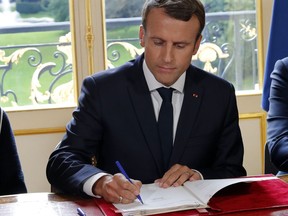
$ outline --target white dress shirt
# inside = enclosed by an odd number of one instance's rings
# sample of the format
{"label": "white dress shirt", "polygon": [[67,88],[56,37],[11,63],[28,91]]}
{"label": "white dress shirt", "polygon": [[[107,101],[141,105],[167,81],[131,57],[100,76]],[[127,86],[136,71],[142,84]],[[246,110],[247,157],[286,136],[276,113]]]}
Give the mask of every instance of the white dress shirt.
{"label": "white dress shirt", "polygon": [[183,101],[184,95],[183,89],[184,89],[185,80],[186,76],[186,72],[184,72],[174,84],[170,86],[165,86],[157,81],[152,73],[148,68],[146,63],[144,59],[143,64],[143,68],[144,74],[148,87],[150,91],[153,104],[155,113],[156,120],[158,120],[158,117],[162,102],[162,99],[160,95],[157,90],[158,88],[163,87],[170,87],[175,89],[173,92],[172,96],[173,114],[173,141],[175,138],[176,130]]}

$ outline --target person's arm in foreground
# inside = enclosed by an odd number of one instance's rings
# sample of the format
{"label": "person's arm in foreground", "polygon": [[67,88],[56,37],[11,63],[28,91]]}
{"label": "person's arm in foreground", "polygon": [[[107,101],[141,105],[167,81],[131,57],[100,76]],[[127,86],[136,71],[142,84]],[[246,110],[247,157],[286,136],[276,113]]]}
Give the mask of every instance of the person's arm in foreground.
{"label": "person's arm in foreground", "polygon": [[282,171],[288,171],[288,58],[277,61],[275,65],[274,70],[271,75],[271,80],[270,97],[269,99],[270,103],[267,120],[267,144],[269,148],[271,160],[278,169]]}

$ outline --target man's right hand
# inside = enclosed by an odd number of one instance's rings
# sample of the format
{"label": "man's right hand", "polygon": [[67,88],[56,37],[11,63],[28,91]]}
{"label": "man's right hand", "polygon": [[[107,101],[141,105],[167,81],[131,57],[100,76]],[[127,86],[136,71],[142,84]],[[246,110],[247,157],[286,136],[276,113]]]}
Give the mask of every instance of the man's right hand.
{"label": "man's right hand", "polygon": [[140,194],[140,189],[142,185],[141,181],[131,179],[133,183],[133,184],[128,181],[125,177],[125,176],[120,173],[118,173],[113,176],[111,175],[106,175],[102,177],[96,182],[94,184],[92,189],[94,194],[100,196],[102,196],[107,202],[116,203],[122,203],[126,204],[131,203],[137,198],[136,196]]}

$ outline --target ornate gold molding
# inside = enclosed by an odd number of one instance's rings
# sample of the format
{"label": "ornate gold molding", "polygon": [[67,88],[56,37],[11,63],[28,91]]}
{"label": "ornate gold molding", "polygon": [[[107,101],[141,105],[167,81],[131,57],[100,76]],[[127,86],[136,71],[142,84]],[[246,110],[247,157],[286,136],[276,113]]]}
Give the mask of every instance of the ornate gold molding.
{"label": "ornate gold molding", "polygon": [[58,127],[60,128],[41,128],[35,129],[19,130],[15,130],[14,133],[15,136],[32,135],[46,134],[63,133],[67,130],[66,129],[65,127],[62,128]]}
{"label": "ornate gold molding", "polygon": [[259,113],[252,113],[240,114],[239,116],[240,120],[243,119],[252,119],[259,118],[260,120],[261,137],[261,141],[263,144],[262,148],[263,147],[264,149],[264,145],[266,141],[266,114],[265,112],[261,112]]}
{"label": "ornate gold molding", "polygon": [[93,59],[94,47],[94,39],[92,19],[91,8],[91,4],[90,0],[86,0],[85,8],[86,14],[86,40],[88,52],[88,66],[89,74],[92,74],[94,71],[94,63]]}
{"label": "ornate gold molding", "polygon": [[262,155],[261,153],[262,165],[262,171],[264,174],[264,160],[265,162],[264,153],[264,149],[266,141],[266,114],[265,112],[262,112],[258,113],[252,113],[240,114],[239,117],[240,120],[253,119],[260,119],[260,125],[261,138],[260,136],[261,144],[261,149]]}
{"label": "ornate gold molding", "polygon": [[[263,144],[263,148],[266,141],[266,114],[264,113],[248,113],[246,114],[240,114],[239,117],[240,120],[259,118],[260,118],[261,140],[261,141]],[[65,132],[65,127],[60,127],[58,128],[41,128],[35,129],[19,130],[15,130],[14,133],[16,136],[19,135],[24,135],[39,134],[56,133]]]}
{"label": "ornate gold molding", "polygon": [[72,46],[72,56],[73,60],[72,61],[73,73],[74,91],[74,101],[77,101],[78,97],[78,87],[77,82],[78,84],[77,67],[77,59],[76,44],[76,40],[75,23],[75,7],[74,0],[69,0],[69,7],[70,23],[70,27]]}
{"label": "ornate gold molding", "polygon": [[[240,114],[239,117],[240,120],[259,119],[260,134],[261,150],[261,154],[262,172],[264,173],[264,148],[266,141],[266,114],[265,112],[261,112],[259,113],[250,113]],[[66,130],[67,129],[63,126],[64,127],[46,128],[27,129],[23,130],[14,130],[14,135],[17,136],[25,136],[29,135],[33,136],[34,135],[49,134],[62,133],[64,134]]]}
{"label": "ornate gold molding", "polygon": [[264,51],[263,44],[263,30],[262,7],[262,0],[257,0],[256,3],[256,17],[258,37],[257,39],[258,59],[258,69],[259,85],[259,89],[261,89],[261,91],[263,87],[264,71],[264,54],[263,49]]}

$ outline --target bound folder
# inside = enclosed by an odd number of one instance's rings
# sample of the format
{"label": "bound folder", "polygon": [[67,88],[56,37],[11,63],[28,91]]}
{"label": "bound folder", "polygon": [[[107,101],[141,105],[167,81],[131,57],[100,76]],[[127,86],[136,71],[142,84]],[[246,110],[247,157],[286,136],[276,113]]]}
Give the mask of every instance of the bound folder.
{"label": "bound folder", "polygon": [[[95,199],[95,201],[105,216],[130,215],[149,215],[158,214],[170,216],[179,215],[206,215],[204,214],[214,215],[265,209],[283,208],[288,207],[288,184],[276,177],[271,175],[265,175],[263,176],[227,179],[202,180],[193,182],[188,182],[183,187],[171,188],[173,192],[169,195],[170,191],[160,188],[154,191],[147,185],[143,185],[141,191],[141,195],[145,204],[141,206],[137,203],[137,199],[134,203],[125,205],[123,204],[111,204],[106,202],[102,199]],[[155,200],[163,198],[163,199],[167,196],[166,200],[159,201],[159,206]],[[187,196],[186,191],[191,194]],[[149,202],[153,200],[153,205]],[[199,200],[197,204],[195,200]]]}

